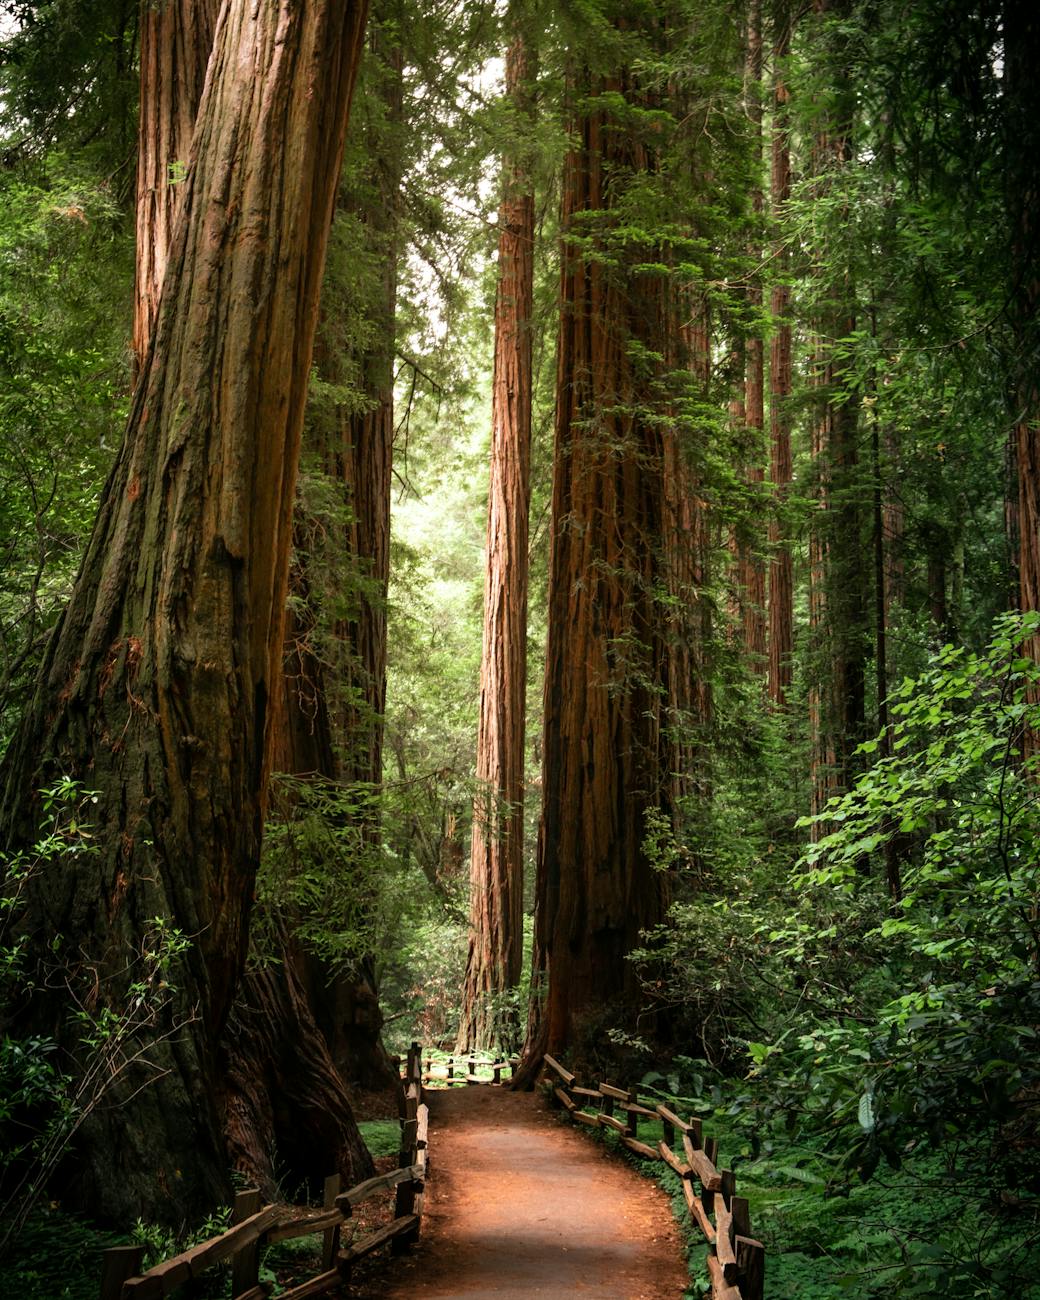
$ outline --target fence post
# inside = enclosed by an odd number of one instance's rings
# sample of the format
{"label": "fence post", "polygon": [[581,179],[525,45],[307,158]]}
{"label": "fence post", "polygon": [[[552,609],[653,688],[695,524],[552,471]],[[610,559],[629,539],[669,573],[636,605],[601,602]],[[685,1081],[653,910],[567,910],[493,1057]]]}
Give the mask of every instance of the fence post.
{"label": "fence post", "polygon": [[735,1253],[740,1279],[740,1288],[742,1300],[763,1300],[764,1294],[765,1246],[759,1241],[738,1235],[735,1241]]}
{"label": "fence post", "polygon": [[[408,1168],[416,1163],[417,1149],[418,1121],[413,1114],[402,1124],[402,1139],[399,1160],[399,1168]],[[398,1218],[413,1213],[416,1194],[416,1185],[414,1181],[408,1180],[397,1185],[394,1216]],[[400,1234],[392,1240],[391,1253],[397,1255],[404,1253],[410,1243]]]}
{"label": "fence post", "polygon": [[[322,1262],[322,1271],[328,1271],[332,1269],[339,1246],[340,1238],[340,1229],[337,1225],[326,1230],[323,1237]],[[328,1210],[335,1208],[336,1198],[341,1190],[341,1177],[340,1173],[334,1173],[325,1179],[324,1185],[323,1208]]]}
{"label": "fence post", "polygon": [[673,1149],[675,1138],[675,1129],[671,1122],[661,1117],[660,1121],[661,1123],[663,1138],[666,1146]]}
{"label": "fence post", "polygon": [[[259,1281],[259,1240],[244,1247],[232,1257],[232,1295],[237,1296],[257,1286]],[[260,1190],[254,1188],[236,1192],[231,1217],[231,1225],[239,1224],[261,1209],[262,1197]]]}
{"label": "fence post", "polygon": [[124,1282],[138,1275],[143,1260],[145,1249],[144,1245],[113,1246],[103,1252],[100,1288],[99,1295],[100,1300],[120,1300],[122,1289]]}

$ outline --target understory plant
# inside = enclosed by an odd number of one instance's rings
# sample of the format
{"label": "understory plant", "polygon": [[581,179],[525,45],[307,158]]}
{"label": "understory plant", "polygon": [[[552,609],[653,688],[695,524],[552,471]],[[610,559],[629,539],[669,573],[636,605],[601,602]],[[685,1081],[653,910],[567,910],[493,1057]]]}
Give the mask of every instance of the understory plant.
{"label": "understory plant", "polygon": [[[177,989],[172,977],[177,963],[188,947],[188,940],[163,917],[154,917],[137,951],[129,953],[115,989],[97,988],[89,999],[78,997],[74,973],[59,968],[46,973],[49,982],[60,978],[70,994],[69,1031],[61,1042],[43,1033],[21,1033],[11,1014],[33,990],[40,975],[27,969],[21,924],[24,899],[35,878],[47,870],[75,871],[79,859],[94,852],[91,818],[99,796],[68,777],[40,792],[45,821],[39,837],[30,848],[5,856],[0,863],[0,996],[4,1033],[0,1045],[0,1256],[12,1246],[41,1201],[82,1125],[131,1072],[144,1070],[142,1086],[147,1086],[147,1069],[154,1047],[177,1034],[188,1021],[175,1007]],[[54,953],[59,953],[61,936],[55,936]]]}

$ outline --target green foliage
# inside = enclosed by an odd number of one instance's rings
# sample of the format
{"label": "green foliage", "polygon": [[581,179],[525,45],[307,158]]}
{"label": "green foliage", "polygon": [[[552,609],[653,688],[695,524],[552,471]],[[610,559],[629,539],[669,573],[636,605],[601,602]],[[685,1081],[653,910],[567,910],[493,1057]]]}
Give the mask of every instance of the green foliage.
{"label": "green foliage", "polygon": [[0,493],[4,504],[0,522],[0,743],[6,743],[36,667],[42,646],[70,588],[95,513],[98,495],[117,444],[126,412],[129,253],[131,246],[109,185],[77,160],[53,153],[34,168],[0,172]]}
{"label": "green foliage", "polygon": [[[922,1138],[940,1144],[969,1129],[988,1134],[989,1149],[979,1165],[997,1188],[1040,1190],[1008,1134],[1035,1139],[1036,1039],[1039,1020],[1036,855],[1040,839],[1035,779],[1017,757],[1024,731],[1040,722],[1040,710],[1028,701],[1039,670],[1016,649],[1037,619],[1002,618],[986,651],[978,655],[945,646],[921,679],[904,682],[894,696],[893,756],[881,760],[819,818],[832,830],[808,849],[793,883],[801,903],[785,927],[757,931],[782,967],[798,973],[798,984],[826,1014],[809,1029],[793,1024],[756,1055],[755,1070],[772,1083],[775,1102],[826,1126],[844,1147],[843,1164],[868,1177],[882,1157],[895,1167]],[[880,885],[880,856],[885,843],[897,845],[904,859],[902,896],[889,904]]]}
{"label": "green foliage", "polygon": [[102,1231],[81,1217],[69,1213],[54,1203],[38,1208],[28,1219],[18,1238],[14,1249],[5,1254],[0,1264],[0,1287],[6,1295],[26,1300],[97,1300],[101,1252],[112,1246],[126,1244],[126,1239]]}
{"label": "green foliage", "polygon": [[148,1057],[151,1046],[177,1033],[182,1024],[173,1013],[175,996],[174,973],[190,942],[163,917],[154,917],[137,953],[132,954],[117,988],[99,983],[89,1001],[81,1001],[58,960],[62,936],[54,935],[55,968],[42,973],[25,967],[23,926],[26,895],[37,876],[48,870],[76,870],[77,859],[94,852],[90,820],[98,796],[67,777],[39,793],[46,818],[40,837],[30,849],[0,858],[0,1004],[6,1011],[32,995],[36,980],[64,978],[69,985],[68,1025],[72,1031],[62,1049],[53,1038],[40,1034],[16,1035],[8,1031],[0,1044],[0,1254],[17,1243],[81,1125],[107,1098],[124,1075]]}
{"label": "green foliage", "polygon": [[373,1159],[398,1154],[401,1146],[401,1129],[398,1119],[359,1121],[358,1127],[362,1137]]}

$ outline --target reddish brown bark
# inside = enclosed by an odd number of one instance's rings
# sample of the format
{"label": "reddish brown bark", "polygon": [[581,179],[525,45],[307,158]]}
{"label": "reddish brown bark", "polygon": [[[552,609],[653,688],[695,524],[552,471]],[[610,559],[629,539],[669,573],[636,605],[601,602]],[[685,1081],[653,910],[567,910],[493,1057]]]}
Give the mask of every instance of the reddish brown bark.
{"label": "reddish brown bark", "polygon": [[647,812],[658,809],[670,819],[672,756],[667,752],[669,655],[653,590],[668,585],[663,559],[665,445],[660,422],[640,410],[653,376],[635,375],[628,346],[631,339],[661,356],[672,320],[666,275],[611,268],[565,239],[575,229],[589,230],[584,213],[610,211],[628,174],[637,176],[651,164],[650,154],[632,132],[619,130],[608,109],[595,107],[599,92],[621,93],[647,104],[639,87],[624,72],[615,80],[593,80],[586,72],[572,88],[587,110],[573,126],[577,142],[567,157],[563,190],[561,312],[558,354],[556,445],[544,711],[543,803],[536,886],[535,977],[543,982],[544,999],[534,1003],[527,1047],[529,1063],[546,1050],[559,1051],[609,1016],[614,1024],[632,1010],[636,980],[626,954],[664,914],[666,887],[644,852]]}
{"label": "reddish brown bark", "polygon": [[[502,1045],[507,1024],[493,1000],[520,982],[523,946],[523,825],[532,360],[531,325],[533,290],[534,197],[526,163],[516,156],[504,160],[504,192],[499,211],[498,276],[496,311],[480,709],[476,770],[478,792],[474,807],[470,862],[470,935],[457,1049],[462,1052]],[[522,116],[530,117],[533,58],[523,34],[515,30],[506,55],[506,92]]]}
{"label": "reddish brown bark", "polygon": [[[752,672],[765,674],[767,669],[766,598],[766,569],[759,537],[750,539],[741,546],[739,582],[742,595],[742,617],[744,645]],[[746,340],[744,410],[748,447],[746,474],[752,502],[759,501],[764,479],[764,341],[757,331]],[[746,65],[746,96],[747,112],[752,125],[752,145],[757,168],[762,152],[762,72],[763,60],[761,0],[752,0],[749,8]],[[749,306],[757,312],[763,304],[762,276],[756,271],[751,274],[748,287]],[[764,204],[762,189],[756,186],[751,199],[756,218],[762,213]],[[761,249],[755,246],[749,251],[756,260],[760,257]]]}
{"label": "reddish brown bark", "polygon": [[[869,542],[864,532],[857,401],[843,390],[839,343],[856,329],[856,299],[850,271],[838,269],[831,284],[823,286],[822,303],[818,310],[815,380],[818,390],[813,435],[820,508],[815,517],[810,549],[812,593],[810,607],[815,659],[810,695],[810,720],[813,733],[813,810],[820,811],[831,794],[850,787],[857,770],[856,748],[866,737],[866,661],[870,638],[869,592],[873,584]],[[831,44],[833,87],[814,140],[814,170],[819,191],[823,194],[851,158],[855,99],[846,65],[845,35],[838,22],[847,15],[847,0],[813,0],[816,13],[823,19],[822,38]]]}
{"label": "reddish brown bark", "polygon": [[326,1175],[339,1172],[349,1187],[374,1174],[372,1159],[360,1135],[341,1076],[329,1052],[325,1038],[312,1016],[307,988],[300,978],[307,962],[283,925],[277,928],[279,960],[247,972],[223,1039],[228,1063],[223,1075],[222,1098],[229,1155],[234,1168],[274,1200],[283,1186],[296,1187],[302,1182],[317,1191]]}
{"label": "reddish brown bark", "polygon": [[[790,317],[790,290],[787,282],[790,260],[783,237],[775,250],[774,277],[769,304],[774,323],[770,347],[770,425],[771,441],[770,472],[774,502],[769,528],[770,547],[768,613],[768,696],[774,708],[785,709],[792,679],[793,629],[793,567],[791,546],[783,516],[793,474],[790,404],[792,388],[792,331]],[[785,64],[790,48],[790,20],[786,4],[778,4],[775,17],[771,187],[771,204],[774,221],[782,219],[790,199],[791,169]]]}
{"label": "reddish brown bark", "polygon": [[[296,502],[292,600],[287,615],[284,689],[278,714],[275,767],[284,772],[336,782],[340,791],[358,792],[357,811],[350,814],[360,856],[371,854],[380,834],[378,802],[372,797],[381,784],[386,675],[386,598],[389,575],[390,476],[393,433],[393,371],[398,250],[396,233],[402,167],[393,132],[376,153],[368,119],[363,113],[354,128],[353,151],[364,154],[364,175],[340,192],[340,210],[362,225],[367,253],[380,268],[363,303],[371,340],[361,356],[330,308],[322,312],[315,352],[318,375],[332,387],[356,383],[364,393],[363,409],[312,411],[303,436],[312,475],[328,475],[328,490],[341,505],[345,523],[330,530],[326,521],[310,517],[303,499]],[[350,974],[336,972],[316,953],[298,945],[283,955],[306,999],[308,1018],[321,1032],[340,1076],[372,1089],[387,1088],[398,1078],[379,1036],[382,1023],[372,959],[355,952]],[[378,20],[370,24],[370,75],[378,80],[378,94],[370,92],[362,106],[379,102],[378,116],[399,131],[403,99],[401,49],[388,43]],[[348,605],[348,615],[329,618],[329,605]],[[326,286],[332,303],[344,292],[332,283]]]}
{"label": "reddish brown bark", "polygon": [[[1035,105],[1035,65],[1040,46],[1040,14],[1028,0],[1005,0],[1004,15],[1006,141],[1008,158],[1006,170],[1007,200],[1011,238],[1012,301],[1010,310],[1015,346],[1014,372],[1015,456],[1017,475],[1017,505],[1012,532],[1017,535],[1019,607],[1023,612],[1040,610],[1040,388],[1035,363],[1040,313],[1040,259],[1037,252],[1038,225],[1037,206],[1040,201],[1040,132],[1037,128]],[[1040,633],[1025,640],[1023,652],[1040,663]],[[1035,755],[1040,748],[1040,738],[1030,729],[1025,736],[1025,753]],[[1029,697],[1034,704],[1040,700],[1040,692],[1033,688]]]}
{"label": "reddish brown bark", "polygon": [[136,219],[137,223],[134,315],[132,345],[135,377],[143,364],[154,325],[189,157],[198,108],[201,99],[220,6],[219,0],[142,0],[140,16],[140,97]]}
{"label": "reddish brown bark", "polygon": [[[364,799],[382,786],[387,663],[387,602],[390,562],[391,469],[394,432],[394,372],[399,244],[398,230],[402,168],[399,138],[403,116],[403,51],[382,25],[373,22],[370,39],[372,66],[378,69],[380,107],[390,134],[374,148],[369,123],[362,122],[368,183],[364,194],[344,192],[340,204],[359,220],[381,269],[368,310],[372,341],[355,363],[354,380],[366,395],[362,409],[339,415],[331,441],[315,431],[314,449],[339,485],[349,522],[341,541],[341,563],[353,589],[349,614],[334,621],[332,663],[325,683],[330,704],[335,765],[326,771],[345,787],[358,786],[363,793],[358,830],[370,850],[382,836],[377,803]],[[383,1020],[378,1001],[374,963],[369,954],[359,954],[352,975],[336,975],[313,953],[307,957],[307,984],[311,1008],[343,1076],[372,1089],[386,1088],[397,1077],[380,1037]],[[327,318],[321,333],[330,336],[322,350],[321,371],[330,382],[338,383],[336,324]]]}
{"label": "reddish brown bark", "polygon": [[[33,834],[36,789],[64,771],[100,792],[97,852],[35,882],[25,923],[32,958],[44,980],[56,964],[93,1005],[121,1004],[130,961],[152,916],[161,915],[191,939],[189,953],[173,974],[184,1010],[197,1006],[199,1018],[153,1051],[161,1077],[133,1074],[84,1128],[71,1201],[88,1202],[97,1214],[184,1219],[223,1194],[225,1162],[214,1095],[214,1051],[242,969],[269,765],[269,702],[280,668],[293,491],[321,272],[365,14],[365,4],[333,5],[327,0],[272,0],[255,6],[223,5],[151,349],[135,395],[130,420],[69,605],[47,650],[34,699],[7,760],[2,840],[15,846]],[[70,1046],[64,998],[37,997],[31,1022]]]}

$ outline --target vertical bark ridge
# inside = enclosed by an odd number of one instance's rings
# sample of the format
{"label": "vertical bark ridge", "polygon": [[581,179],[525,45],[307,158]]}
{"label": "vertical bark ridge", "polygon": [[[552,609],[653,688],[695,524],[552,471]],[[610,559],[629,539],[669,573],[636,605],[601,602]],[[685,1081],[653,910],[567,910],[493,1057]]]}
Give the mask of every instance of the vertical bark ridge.
{"label": "vertical bark ridge", "polygon": [[[493,1005],[494,997],[519,984],[523,950],[523,821],[532,368],[533,250],[535,228],[534,197],[528,166],[521,156],[504,159],[504,190],[499,212],[498,263],[482,659],[476,771],[478,791],[474,807],[470,868],[470,933],[458,1043],[461,1052],[500,1044],[503,1029]],[[533,52],[515,23],[506,58],[506,92],[522,117],[532,117],[531,85],[534,72]]]}
{"label": "vertical bark ridge", "polygon": [[[270,0],[251,6],[226,3],[221,10],[155,329],[126,430],[71,599],[48,646],[33,700],[7,759],[2,827],[7,847],[27,841],[36,817],[35,790],[64,771],[100,793],[97,853],[34,881],[25,925],[43,978],[55,960],[117,1007],[125,993],[126,966],[156,915],[182,930],[192,945],[175,975],[183,1013],[196,1016],[154,1055],[166,1072],[141,1091],[138,1074],[81,1131],[80,1179],[68,1195],[102,1214],[184,1219],[224,1193],[225,1162],[214,1095],[213,1056],[242,969],[269,767],[270,699],[281,661],[292,501],[320,280],[351,94],[364,26],[366,5]],[[76,1042],[57,999],[38,998],[33,1023],[71,1047]]]}
{"label": "vertical bark ridge", "polygon": [[[750,498],[756,511],[765,477],[764,456],[764,340],[756,328],[745,344],[744,418],[748,444],[746,475]],[[741,546],[741,575],[743,640],[750,666],[757,675],[767,672],[766,567],[758,538]],[[756,173],[761,163],[762,145],[762,85],[763,53],[761,0],[752,0],[749,8],[746,65],[746,95],[747,110],[752,126],[752,144]],[[763,304],[762,277],[756,272],[751,277],[748,287],[748,304],[757,315]],[[752,208],[757,220],[765,208],[761,186],[756,184],[752,197]],[[758,260],[762,249],[752,246],[751,253]]]}
{"label": "vertical bark ridge", "polygon": [[136,219],[135,303],[132,342],[135,377],[143,365],[156,316],[200,102],[202,97],[219,9],[219,0],[142,0],[140,18],[140,97]]}
{"label": "vertical bark ridge", "polygon": [[[770,301],[773,329],[770,345],[770,474],[774,503],[769,526],[768,613],[768,695],[774,709],[785,710],[792,680],[793,626],[793,559],[784,517],[784,512],[793,474],[790,404],[792,385],[792,333],[790,317],[790,290],[787,281],[790,259],[782,236],[776,251]],[[773,39],[774,81],[771,153],[771,203],[774,222],[782,219],[791,195],[791,167],[785,65],[790,43],[790,20],[785,0],[781,0],[775,11],[775,27]]]}
{"label": "vertical bark ridge", "polygon": [[643,930],[663,918],[667,886],[644,852],[647,813],[654,808],[671,817],[671,754],[667,754],[668,650],[653,589],[668,586],[663,560],[665,446],[660,421],[640,415],[636,392],[652,392],[652,377],[635,376],[626,345],[633,338],[661,356],[671,318],[667,278],[663,273],[640,274],[606,266],[597,246],[584,250],[567,237],[589,231],[584,213],[610,210],[625,173],[636,175],[654,165],[651,153],[632,133],[617,130],[607,110],[594,105],[599,93],[620,93],[648,102],[629,76],[598,80],[583,71],[571,87],[586,106],[565,164],[557,420],[544,711],[543,812],[539,835],[535,930],[535,977],[543,981],[544,1000],[534,1000],[527,1049],[528,1060],[573,1041],[604,1015],[618,1016],[637,994],[634,972],[625,958]]}

